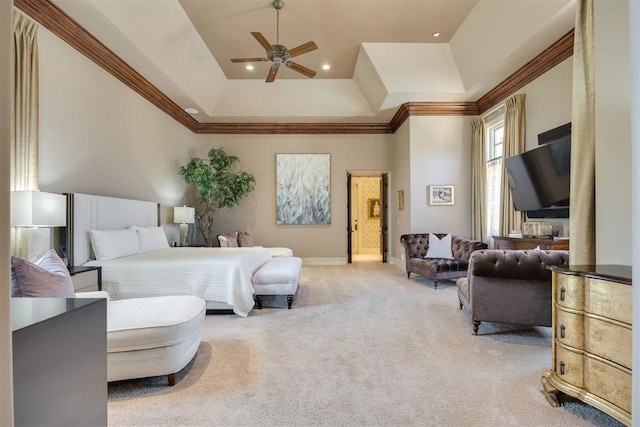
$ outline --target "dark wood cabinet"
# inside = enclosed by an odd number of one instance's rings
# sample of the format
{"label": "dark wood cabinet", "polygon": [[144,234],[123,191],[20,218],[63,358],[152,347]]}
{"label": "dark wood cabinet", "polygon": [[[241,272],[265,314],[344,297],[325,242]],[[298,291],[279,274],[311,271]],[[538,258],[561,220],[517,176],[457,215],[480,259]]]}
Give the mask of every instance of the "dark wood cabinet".
{"label": "dark wood cabinet", "polygon": [[106,299],[78,298],[74,299],[56,298],[13,298],[11,303],[12,317],[14,403],[15,426],[94,426],[107,425],[107,374]]}
{"label": "dark wood cabinet", "polygon": [[512,250],[517,250],[522,249],[529,250],[534,249],[539,246],[543,250],[569,250],[569,239],[537,238],[517,238],[497,236],[492,236],[494,240],[494,244],[495,249]]}

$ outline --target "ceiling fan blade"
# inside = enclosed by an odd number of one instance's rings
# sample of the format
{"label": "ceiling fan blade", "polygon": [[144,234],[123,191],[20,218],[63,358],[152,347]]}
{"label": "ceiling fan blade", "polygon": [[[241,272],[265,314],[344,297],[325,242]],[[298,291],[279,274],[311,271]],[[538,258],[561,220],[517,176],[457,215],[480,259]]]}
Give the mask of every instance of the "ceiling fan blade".
{"label": "ceiling fan blade", "polygon": [[313,78],[317,73],[314,71],[297,63],[290,61],[286,63],[286,65],[293,70],[298,72],[308,77]]}
{"label": "ceiling fan blade", "polygon": [[308,42],[288,50],[289,53],[291,57],[299,56],[300,55],[317,49],[318,48],[316,44],[312,41]]}
{"label": "ceiling fan blade", "polygon": [[231,62],[234,63],[253,62],[260,62],[269,60],[267,58],[259,57],[257,58],[231,58]]}
{"label": "ceiling fan blade", "polygon": [[279,66],[279,64],[273,64],[270,68],[266,80],[265,80],[267,83],[272,82],[275,80],[276,76]]}
{"label": "ceiling fan blade", "polygon": [[272,46],[260,32],[251,32],[251,34],[260,44],[265,50],[266,51],[272,50]]}

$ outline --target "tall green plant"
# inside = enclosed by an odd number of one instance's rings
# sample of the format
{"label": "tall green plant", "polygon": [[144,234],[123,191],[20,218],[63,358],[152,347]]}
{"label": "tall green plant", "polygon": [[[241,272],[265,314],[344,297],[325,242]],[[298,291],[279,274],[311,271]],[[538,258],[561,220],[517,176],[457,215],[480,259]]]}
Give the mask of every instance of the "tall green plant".
{"label": "tall green plant", "polygon": [[196,225],[203,238],[205,246],[211,246],[211,234],[215,215],[220,208],[231,208],[239,204],[241,199],[254,190],[255,182],[254,176],[244,171],[231,171],[232,166],[239,161],[238,157],[227,154],[224,148],[213,148],[208,153],[208,159],[193,157],[186,166],[180,166],[178,173],[186,183],[196,186],[198,201],[200,205],[196,210]]}

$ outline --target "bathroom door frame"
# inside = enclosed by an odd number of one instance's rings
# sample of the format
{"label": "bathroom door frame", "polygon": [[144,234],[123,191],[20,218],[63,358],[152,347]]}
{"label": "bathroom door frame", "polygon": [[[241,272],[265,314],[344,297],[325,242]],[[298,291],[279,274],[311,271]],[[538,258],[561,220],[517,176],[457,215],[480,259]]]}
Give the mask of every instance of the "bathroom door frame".
{"label": "bathroom door frame", "polygon": [[346,234],[347,244],[347,264],[353,263],[353,229],[352,227],[354,202],[352,196],[353,177],[367,177],[380,179],[380,203],[382,207],[380,219],[380,261],[384,263],[388,263],[389,239],[389,199],[388,195],[389,171],[372,171],[368,172],[356,171],[347,171],[347,192],[347,214],[346,212],[347,220]]}

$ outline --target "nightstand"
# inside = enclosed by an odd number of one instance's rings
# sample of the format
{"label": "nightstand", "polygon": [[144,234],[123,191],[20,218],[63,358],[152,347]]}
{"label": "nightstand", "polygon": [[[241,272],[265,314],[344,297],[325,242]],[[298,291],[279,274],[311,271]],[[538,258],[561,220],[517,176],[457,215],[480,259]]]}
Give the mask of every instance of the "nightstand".
{"label": "nightstand", "polygon": [[102,276],[101,267],[97,266],[73,266],[68,268],[73,284],[75,292],[85,292],[102,290]]}

